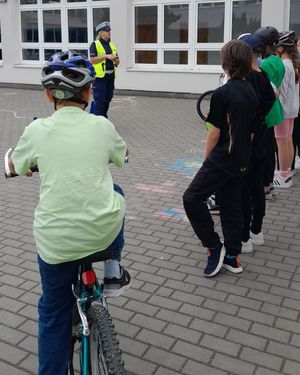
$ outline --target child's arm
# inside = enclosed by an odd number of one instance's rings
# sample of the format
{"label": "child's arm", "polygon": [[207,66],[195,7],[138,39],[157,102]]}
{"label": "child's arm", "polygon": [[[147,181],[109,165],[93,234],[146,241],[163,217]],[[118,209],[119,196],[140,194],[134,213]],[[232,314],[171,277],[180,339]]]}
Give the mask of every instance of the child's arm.
{"label": "child's arm", "polygon": [[209,131],[207,136],[206,145],[204,153],[204,158],[207,158],[216,145],[220,137],[220,129],[212,125],[210,131]]}
{"label": "child's arm", "polygon": [[[11,151],[8,157],[8,165],[9,171],[10,171],[12,175],[17,175],[17,173],[15,169],[14,163],[13,163],[11,155],[12,155],[13,151],[13,149],[11,149]],[[31,169],[29,169],[25,174],[26,176],[31,177],[33,173]]]}

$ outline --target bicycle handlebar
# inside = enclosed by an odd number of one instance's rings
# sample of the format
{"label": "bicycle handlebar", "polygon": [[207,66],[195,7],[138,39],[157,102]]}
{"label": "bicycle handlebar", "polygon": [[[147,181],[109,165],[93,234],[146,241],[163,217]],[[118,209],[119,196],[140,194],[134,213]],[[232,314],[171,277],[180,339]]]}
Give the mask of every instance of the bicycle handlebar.
{"label": "bicycle handlebar", "polygon": [[[5,154],[4,161],[5,172],[5,176],[6,178],[10,178],[17,177],[18,175],[11,172],[9,166],[9,158],[13,150],[14,149],[10,147]],[[29,168],[33,173],[39,171],[37,165],[33,165]]]}
{"label": "bicycle handlebar", "polygon": [[[17,177],[18,175],[11,172],[9,166],[9,158],[13,150],[13,148],[11,147],[6,151],[4,159],[4,164],[5,176],[6,178],[10,178]],[[39,172],[38,166],[37,165],[33,165],[29,168],[33,173],[35,172]],[[128,154],[125,158],[124,162],[127,163],[129,162],[129,158]]]}

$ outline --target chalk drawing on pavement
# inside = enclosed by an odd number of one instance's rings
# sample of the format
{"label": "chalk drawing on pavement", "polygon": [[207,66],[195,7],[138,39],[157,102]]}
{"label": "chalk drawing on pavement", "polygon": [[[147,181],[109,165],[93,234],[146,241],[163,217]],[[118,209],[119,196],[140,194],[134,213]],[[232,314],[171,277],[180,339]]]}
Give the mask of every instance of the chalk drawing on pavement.
{"label": "chalk drawing on pavement", "polygon": [[157,193],[162,193],[164,194],[173,193],[175,192],[171,189],[175,186],[175,182],[171,181],[167,181],[163,183],[158,185],[159,184],[151,184],[139,183],[135,184],[135,188],[139,190],[145,191],[149,191]]}
{"label": "chalk drawing on pavement", "polygon": [[178,172],[183,175],[189,177],[195,175],[198,171],[202,165],[204,159],[203,157],[199,157],[197,158],[192,160],[180,159],[177,160],[168,167],[168,169],[174,172]]}
{"label": "chalk drawing on pavement", "polygon": [[173,208],[171,209],[167,209],[155,212],[154,214],[154,218],[155,217],[163,219],[170,219],[188,221],[188,219],[183,208]]}
{"label": "chalk drawing on pavement", "polygon": [[18,116],[15,111],[11,110],[8,110],[0,109],[0,112],[8,112],[13,114],[15,118],[20,119],[24,119],[28,118],[32,119],[32,116],[28,117],[30,116]]}

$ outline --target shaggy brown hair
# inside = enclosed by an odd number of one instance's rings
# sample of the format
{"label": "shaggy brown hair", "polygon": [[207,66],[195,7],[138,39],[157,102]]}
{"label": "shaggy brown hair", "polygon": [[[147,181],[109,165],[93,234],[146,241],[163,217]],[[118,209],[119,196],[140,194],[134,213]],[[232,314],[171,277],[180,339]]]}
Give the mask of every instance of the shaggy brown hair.
{"label": "shaggy brown hair", "polygon": [[291,61],[292,61],[295,73],[295,79],[296,83],[298,83],[300,79],[300,63],[298,59],[298,54],[297,43],[295,40],[295,44],[292,46],[288,46],[280,45],[282,46],[278,47],[278,51],[280,51],[280,55],[284,54],[283,53],[287,54]]}
{"label": "shaggy brown hair", "polygon": [[251,69],[252,63],[252,51],[251,47],[241,40],[231,40],[222,47],[221,52],[221,61],[223,70],[227,72],[232,79],[241,79],[245,77]]}

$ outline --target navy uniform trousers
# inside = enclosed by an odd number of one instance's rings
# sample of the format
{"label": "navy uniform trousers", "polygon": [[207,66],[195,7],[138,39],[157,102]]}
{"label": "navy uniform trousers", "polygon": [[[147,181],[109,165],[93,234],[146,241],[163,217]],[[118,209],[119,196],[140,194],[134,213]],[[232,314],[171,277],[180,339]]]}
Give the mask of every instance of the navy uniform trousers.
{"label": "navy uniform trousers", "polygon": [[94,115],[101,115],[107,118],[108,117],[107,113],[109,108],[110,103],[113,97],[114,85],[114,73],[110,74],[106,74],[103,78],[96,78],[93,84],[93,95],[95,104]]}

